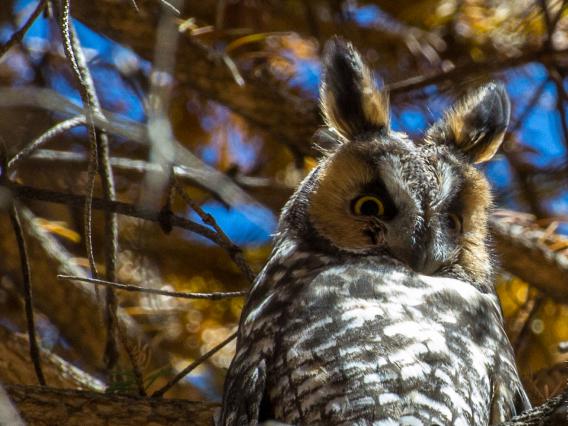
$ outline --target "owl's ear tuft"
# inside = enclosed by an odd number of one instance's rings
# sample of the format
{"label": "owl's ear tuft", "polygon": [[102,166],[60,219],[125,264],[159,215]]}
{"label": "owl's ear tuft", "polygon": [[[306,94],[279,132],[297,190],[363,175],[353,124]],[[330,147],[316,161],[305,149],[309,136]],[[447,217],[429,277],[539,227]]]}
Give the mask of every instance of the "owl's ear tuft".
{"label": "owl's ear tuft", "polygon": [[478,163],[488,161],[495,155],[503,140],[510,116],[510,104],[508,96],[502,84],[490,83],[481,87],[462,99],[447,112],[443,118],[429,129],[426,136],[429,141],[442,144],[453,144],[468,157],[471,162]]}
{"label": "owl's ear tuft", "polygon": [[388,129],[389,115],[388,95],[377,88],[371,71],[362,59],[358,51],[348,42],[338,37],[334,37],[326,43],[323,56],[323,78],[320,90],[321,106],[325,121],[327,126],[334,129],[346,139],[352,139],[363,134]]}

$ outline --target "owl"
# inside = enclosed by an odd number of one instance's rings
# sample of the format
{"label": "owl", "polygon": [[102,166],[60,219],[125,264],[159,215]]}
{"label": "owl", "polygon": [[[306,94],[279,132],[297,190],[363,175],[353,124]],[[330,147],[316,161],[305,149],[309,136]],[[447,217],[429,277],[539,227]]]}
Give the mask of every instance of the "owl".
{"label": "owl", "polygon": [[489,183],[474,165],[491,159],[501,144],[511,111],[504,87],[494,83],[485,84],[458,102],[416,142],[389,127],[389,98],[375,83],[371,71],[351,44],[337,37],[326,44],[323,57],[323,78],[320,95],[325,127],[320,132],[327,145],[321,159],[283,208],[271,256],[252,287],[240,318],[236,353],[227,373],[219,425],[256,425],[268,421],[294,425],[495,425],[530,407],[517,372],[513,351],[504,330],[502,314],[493,284],[493,265],[487,226],[491,199]]}

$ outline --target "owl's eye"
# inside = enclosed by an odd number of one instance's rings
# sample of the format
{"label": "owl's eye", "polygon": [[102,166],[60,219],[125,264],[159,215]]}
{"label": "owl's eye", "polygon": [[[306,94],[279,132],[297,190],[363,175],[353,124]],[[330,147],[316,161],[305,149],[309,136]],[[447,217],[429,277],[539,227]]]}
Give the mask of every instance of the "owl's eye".
{"label": "owl's eye", "polygon": [[462,217],[452,213],[448,213],[447,216],[447,220],[446,218],[448,228],[453,231],[459,234],[462,230]]}
{"label": "owl's eye", "polygon": [[364,216],[380,216],[384,215],[385,211],[385,207],[383,203],[379,198],[372,196],[368,195],[364,195],[354,200],[353,207],[353,211],[355,215]]}

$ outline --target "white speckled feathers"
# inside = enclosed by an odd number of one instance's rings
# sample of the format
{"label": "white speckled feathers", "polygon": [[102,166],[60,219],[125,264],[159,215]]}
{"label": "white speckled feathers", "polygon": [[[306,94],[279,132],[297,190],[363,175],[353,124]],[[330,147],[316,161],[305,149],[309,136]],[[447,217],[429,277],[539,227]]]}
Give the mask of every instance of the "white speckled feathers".
{"label": "white speckled feathers", "polygon": [[[274,417],[290,424],[336,425],[343,424],[467,425],[490,424],[491,417],[508,418],[515,410],[515,396],[508,384],[518,382],[513,356],[503,331],[499,306],[494,294],[483,293],[471,285],[451,278],[436,278],[402,271],[396,262],[377,262],[371,259],[362,259],[344,266],[319,260],[314,272],[300,274],[292,284],[284,274],[272,275],[255,286],[255,291],[265,292],[263,302],[245,314],[242,325],[243,339],[254,338],[253,344],[241,345],[235,360],[238,370],[232,370],[227,386],[238,387],[246,372],[260,365],[266,378],[266,390]],[[306,260],[306,253],[297,252],[280,260],[279,269],[285,266],[293,270],[298,259]],[[252,418],[227,418],[225,424],[255,424]],[[493,400],[494,386],[501,386],[499,400]],[[229,401],[225,401],[225,408],[230,409]]]}

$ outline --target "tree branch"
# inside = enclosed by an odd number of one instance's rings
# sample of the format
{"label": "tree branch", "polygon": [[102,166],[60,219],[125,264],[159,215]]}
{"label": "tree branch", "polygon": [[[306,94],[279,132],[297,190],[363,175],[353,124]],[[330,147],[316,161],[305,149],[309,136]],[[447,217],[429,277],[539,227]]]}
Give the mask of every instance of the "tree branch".
{"label": "tree branch", "polygon": [[[232,74],[211,56],[211,52],[201,47],[189,36],[179,47],[175,77],[182,85],[196,90],[205,96],[221,103],[247,119],[253,124],[273,135],[274,139],[287,145],[298,153],[318,156],[316,152],[308,141],[321,122],[317,105],[315,100],[298,95],[284,84],[266,73],[255,73],[255,70],[241,70],[246,83],[244,88],[235,83]],[[156,37],[157,19],[159,15],[158,6],[155,2],[148,2],[140,5],[140,14],[126,3],[116,3],[109,0],[100,0],[96,2],[88,0],[77,0],[77,17],[98,31],[125,45],[132,47],[142,58],[151,59]],[[419,76],[396,83],[391,84],[387,87],[394,95],[446,81],[461,81],[475,75],[494,72],[536,61],[547,63],[566,54],[568,50],[550,51],[542,49],[525,53],[517,57],[470,64],[459,66],[450,71],[428,76]]]}
{"label": "tree branch", "polygon": [[152,398],[157,398],[161,397],[175,385],[186,376],[205,361],[210,358],[237,337],[237,332],[235,332],[204,354],[197,359],[186,367],[173,378],[165,385],[152,394]]}
{"label": "tree branch", "polygon": [[46,382],[41,365],[40,353],[35,330],[35,325],[33,305],[32,289],[31,274],[29,262],[28,253],[16,203],[14,202],[10,211],[10,218],[18,246],[23,280],[23,290],[25,305],[25,313],[27,326],[30,356],[37,378],[40,385],[45,386]]}
{"label": "tree branch", "polygon": [[[23,418],[29,424],[44,426],[52,425],[67,426],[84,424],[107,426],[117,425],[126,426],[136,426],[148,424],[212,426],[215,411],[219,408],[219,404],[173,399],[145,398],[122,396],[84,391],[58,389],[16,385],[6,385],[5,389]],[[568,390],[561,395],[552,398],[542,405],[534,408],[506,422],[502,423],[498,426],[525,426],[558,425],[566,424],[566,409],[568,405]],[[58,407],[53,410],[46,410],[45,407]]]}
{"label": "tree branch", "polygon": [[4,44],[0,46],[0,58],[12,47],[17,43],[21,41],[29,29],[45,8],[46,0],[40,0],[32,13],[21,28],[17,31],[13,33],[9,40]]}
{"label": "tree branch", "polygon": [[546,230],[536,225],[533,216],[509,211],[501,210],[490,218],[490,226],[492,234],[503,268],[540,290],[557,301],[563,303],[568,302],[568,258],[566,251],[568,244],[568,238],[557,234],[547,235]]}
{"label": "tree branch", "polygon": [[[111,202],[115,199],[115,188],[109,158],[109,142],[105,129],[96,131],[93,116],[102,117],[101,105],[94,84],[83,50],[74,28],[70,11],[70,0],[64,0],[60,18],[60,25],[66,54],[79,85],[82,100],[85,107],[91,143],[91,158],[89,162],[89,173],[88,196],[85,205],[85,234],[92,273],[97,278],[97,273],[92,246],[92,227],[91,204],[94,188],[94,170],[97,170],[101,179],[104,197]],[[105,349],[105,358],[109,371],[114,368],[118,360],[116,319],[117,309],[117,299],[112,288],[106,288],[105,320],[107,327],[107,341]],[[116,258],[118,246],[118,228],[116,215],[105,211],[105,273],[107,280],[112,281],[116,280]],[[133,369],[140,375],[137,365],[132,365]]]}
{"label": "tree branch", "polygon": [[[159,425],[178,425],[211,426],[214,410],[218,408],[218,404],[172,399],[158,399],[121,396],[113,394],[106,394],[93,392],[13,385],[6,385],[5,390],[27,424],[43,426],[55,425],[62,426],[80,425],[99,426],[118,425],[122,426]],[[46,407],[58,407],[53,410],[46,410]]]}
{"label": "tree branch", "polygon": [[236,297],[244,297],[249,291],[227,292],[201,293],[189,292],[168,291],[120,283],[110,282],[103,280],[84,277],[63,275],[58,275],[57,278],[66,281],[75,281],[89,283],[104,286],[109,286],[119,290],[131,292],[140,292],[150,294],[160,295],[170,297],[190,299],[197,299],[218,300]]}

